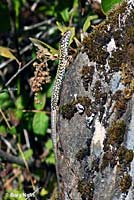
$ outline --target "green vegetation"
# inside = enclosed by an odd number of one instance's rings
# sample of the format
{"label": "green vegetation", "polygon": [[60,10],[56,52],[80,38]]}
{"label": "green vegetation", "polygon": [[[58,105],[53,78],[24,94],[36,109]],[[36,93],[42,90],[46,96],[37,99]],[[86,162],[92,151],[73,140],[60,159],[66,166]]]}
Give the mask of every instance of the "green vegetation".
{"label": "green vegetation", "polygon": [[106,13],[110,11],[116,4],[118,4],[124,0],[112,0],[108,1],[106,0],[102,0],[102,9],[104,13]]}

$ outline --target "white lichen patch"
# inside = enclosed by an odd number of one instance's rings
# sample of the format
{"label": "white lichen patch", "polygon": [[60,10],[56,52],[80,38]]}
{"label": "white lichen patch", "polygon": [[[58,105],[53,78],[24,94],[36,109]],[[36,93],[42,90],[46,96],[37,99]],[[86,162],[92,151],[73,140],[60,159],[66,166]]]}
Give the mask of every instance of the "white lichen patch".
{"label": "white lichen patch", "polygon": [[78,94],[74,94],[74,98],[76,102],[78,95]]}
{"label": "white lichen patch", "polygon": [[92,146],[91,150],[93,154],[94,154],[98,157],[103,151],[103,145],[104,147],[103,142],[105,138],[106,132],[106,131],[104,127],[100,122],[98,118],[95,120],[95,131],[92,139],[91,148]]}
{"label": "white lichen patch", "polygon": [[121,80],[121,71],[120,71],[118,72],[117,72],[113,75],[111,80],[110,81],[110,85],[111,87],[110,88],[112,92],[113,93],[114,93],[118,90],[123,90],[124,87],[120,80]]}
{"label": "white lichen patch", "polygon": [[83,113],[85,109],[83,105],[79,103],[75,105],[77,106],[76,107],[79,114],[82,114]]}
{"label": "white lichen patch", "polygon": [[108,94],[108,98],[106,104],[104,105],[105,111],[103,115],[102,121],[107,117],[107,113],[110,105],[111,99]]}
{"label": "white lichen patch", "polygon": [[111,25],[109,24],[107,24],[107,31],[110,31],[111,27]]}
{"label": "white lichen patch", "polygon": [[112,36],[111,40],[107,45],[107,51],[110,55],[111,58],[112,52],[113,51],[115,51],[117,49],[114,38]]}
{"label": "white lichen patch", "polygon": [[91,128],[93,120],[94,120],[95,114],[93,113],[89,116],[91,117],[86,116],[86,123],[87,127]]}
{"label": "white lichen patch", "polygon": [[109,73],[107,72],[111,69],[110,68],[108,61],[110,59],[107,58],[106,60],[105,69],[107,73]]}

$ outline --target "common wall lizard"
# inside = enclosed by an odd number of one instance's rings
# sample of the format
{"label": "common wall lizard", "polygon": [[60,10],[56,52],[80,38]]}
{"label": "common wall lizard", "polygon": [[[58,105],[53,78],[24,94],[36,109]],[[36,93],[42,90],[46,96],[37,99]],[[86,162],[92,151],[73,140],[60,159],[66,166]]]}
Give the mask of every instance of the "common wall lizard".
{"label": "common wall lizard", "polygon": [[[68,61],[68,48],[71,35],[71,30],[70,32],[69,30],[65,32],[61,39],[60,43],[59,52],[60,50],[59,61],[58,68],[56,76],[52,93],[51,102],[51,129],[53,144],[55,156],[56,161],[57,163],[57,145],[58,139],[56,127],[57,119],[58,105],[60,93],[62,83],[65,73],[66,66]],[[56,163],[56,172],[59,189],[59,193],[60,191],[60,182],[59,178],[58,167]]]}

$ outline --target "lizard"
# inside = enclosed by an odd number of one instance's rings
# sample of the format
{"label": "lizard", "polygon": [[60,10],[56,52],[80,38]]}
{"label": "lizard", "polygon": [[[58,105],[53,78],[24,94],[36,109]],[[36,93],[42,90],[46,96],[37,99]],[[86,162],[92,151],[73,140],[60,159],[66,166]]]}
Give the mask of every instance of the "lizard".
{"label": "lizard", "polygon": [[[63,34],[63,35],[60,42],[59,51],[59,62],[56,76],[54,84],[52,91],[51,102],[51,133],[53,144],[54,151],[56,163],[57,161],[57,147],[58,137],[56,128],[57,118],[58,109],[58,105],[60,94],[60,92],[63,80],[65,73],[66,67],[68,60],[68,51],[69,43],[71,35],[71,31],[69,30]],[[58,185],[59,193],[61,192],[60,189],[60,182],[58,168],[57,163],[56,166],[56,173]]]}

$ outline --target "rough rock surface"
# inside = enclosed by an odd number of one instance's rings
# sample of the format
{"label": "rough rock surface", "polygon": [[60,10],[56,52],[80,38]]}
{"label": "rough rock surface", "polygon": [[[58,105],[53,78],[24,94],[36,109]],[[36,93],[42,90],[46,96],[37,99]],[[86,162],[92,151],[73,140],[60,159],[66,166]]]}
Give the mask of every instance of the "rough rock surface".
{"label": "rough rock surface", "polygon": [[134,162],[133,158],[134,142],[134,2],[129,0],[123,3],[110,13],[105,21],[100,25],[96,27],[94,31],[84,38],[82,48],[68,70],[66,74],[61,93],[60,102],[60,114],[58,115],[57,128],[59,137],[58,148],[58,165],[60,173],[62,189],[61,199],[70,200],[125,200],[134,200]]}

